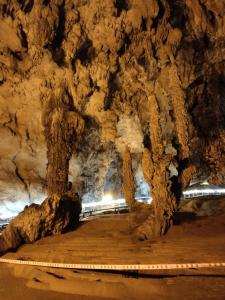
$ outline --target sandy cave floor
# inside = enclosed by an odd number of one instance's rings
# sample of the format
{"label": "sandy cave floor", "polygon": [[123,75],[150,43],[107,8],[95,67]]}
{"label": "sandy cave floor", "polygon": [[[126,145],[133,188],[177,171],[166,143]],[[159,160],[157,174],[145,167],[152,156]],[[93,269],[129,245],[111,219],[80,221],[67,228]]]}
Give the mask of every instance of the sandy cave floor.
{"label": "sandy cave floor", "polygon": [[[187,219],[183,213],[179,218],[184,221],[173,227],[165,237],[151,242],[134,240],[129,233],[127,215],[118,215],[97,217],[82,223],[76,231],[57,236],[45,238],[31,245],[24,245],[15,253],[9,253],[3,257],[30,260],[57,262],[80,263],[126,264],[137,263],[166,263],[225,262],[225,214],[208,217],[201,217],[194,220]],[[225,299],[225,268],[173,271],[156,271],[139,273],[139,277],[135,278],[133,273],[128,274],[69,270],[24,266],[11,266],[1,263],[0,270],[0,300],[45,299],[69,299],[161,299]]]}

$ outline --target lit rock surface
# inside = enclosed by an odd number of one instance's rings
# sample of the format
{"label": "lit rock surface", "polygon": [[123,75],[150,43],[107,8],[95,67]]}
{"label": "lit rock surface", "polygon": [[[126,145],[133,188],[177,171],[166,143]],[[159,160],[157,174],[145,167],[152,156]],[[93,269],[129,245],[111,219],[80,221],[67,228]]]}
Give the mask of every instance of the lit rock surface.
{"label": "lit rock surface", "polygon": [[[69,158],[70,162],[68,179],[72,182],[74,190],[87,201],[100,198],[107,184],[119,194],[122,190],[122,158],[127,145],[130,151],[132,159],[132,172],[136,172],[141,162],[143,152],[145,160],[152,164],[152,170],[143,170],[146,180],[150,185],[155,200],[158,220],[164,215],[168,216],[159,222],[157,233],[163,234],[170,225],[172,216],[177,207],[181,189],[185,188],[193,176],[206,174],[214,184],[224,182],[225,167],[224,150],[225,139],[224,116],[225,76],[224,72],[225,52],[224,42],[225,22],[225,1],[197,1],[120,0],[30,1],[2,0],[0,6],[0,174],[0,202],[20,200],[29,203],[43,199],[47,194],[45,177],[47,161],[46,119],[54,123],[54,116],[49,116],[57,105],[50,107],[51,99],[60,99],[61,105],[66,104],[66,111],[75,113],[83,122],[83,128],[79,132],[76,147],[71,147]],[[140,230],[140,235],[148,238],[151,221],[146,227],[144,223]],[[104,182],[107,175],[108,183]],[[150,156],[146,157],[147,150]]]}
{"label": "lit rock surface", "polygon": [[7,227],[3,232],[3,233],[0,237],[0,252],[1,254],[8,250],[12,250],[16,249],[23,243],[29,243],[33,242],[42,237],[47,236],[53,234],[59,234],[68,230],[74,229],[78,223],[79,219],[79,215],[81,211],[81,205],[80,200],[78,196],[73,198],[69,197],[65,195],[65,196],[60,198],[58,197],[47,198],[41,205],[33,204],[29,206],[25,207],[24,211],[17,216]]}

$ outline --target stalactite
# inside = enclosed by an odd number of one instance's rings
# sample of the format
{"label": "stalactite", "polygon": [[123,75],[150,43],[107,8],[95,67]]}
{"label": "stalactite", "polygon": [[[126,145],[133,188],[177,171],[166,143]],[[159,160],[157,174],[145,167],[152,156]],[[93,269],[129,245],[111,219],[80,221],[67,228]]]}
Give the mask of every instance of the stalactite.
{"label": "stalactite", "polygon": [[123,157],[123,187],[125,199],[128,206],[130,210],[133,210],[135,205],[135,186],[134,177],[132,171],[132,166],[131,155],[128,147],[126,147]]}
{"label": "stalactite", "polygon": [[189,129],[190,123],[185,105],[185,95],[181,87],[181,83],[177,73],[177,69],[175,65],[172,65],[169,70],[169,90],[171,97],[172,107],[173,105],[173,111],[175,119],[175,123],[176,133],[180,148],[180,159],[184,159],[189,157],[189,144],[188,146],[189,138]]}
{"label": "stalactite", "polygon": [[[68,181],[69,165],[69,161],[72,155],[73,147],[81,133],[83,129],[84,125],[82,118],[77,113],[73,111],[69,111],[69,107],[64,104],[64,103],[53,100],[54,106],[53,110],[48,117],[45,125],[45,133],[47,144],[47,155],[48,159],[47,174],[47,182],[48,194],[50,197],[54,194],[60,196],[64,195],[68,190]],[[60,97],[62,98],[62,94]]]}
{"label": "stalactite", "polygon": [[142,162],[142,169],[143,175],[147,183],[151,186],[152,178],[153,178],[154,170],[153,162],[152,160],[150,151],[146,148],[145,147],[143,151]]}

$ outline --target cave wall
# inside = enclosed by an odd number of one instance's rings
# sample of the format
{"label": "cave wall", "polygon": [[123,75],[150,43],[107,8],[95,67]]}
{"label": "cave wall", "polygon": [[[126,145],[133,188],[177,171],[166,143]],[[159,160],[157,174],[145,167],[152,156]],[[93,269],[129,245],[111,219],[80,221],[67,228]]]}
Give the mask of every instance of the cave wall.
{"label": "cave wall", "polygon": [[192,176],[206,174],[213,183],[224,183],[225,167],[224,151],[225,147],[225,107],[224,103],[225,89],[224,59],[225,55],[225,0],[181,0],[177,1],[161,0],[142,1],[136,0],[57,0],[53,1],[11,0],[2,0],[0,4],[0,134],[1,138],[0,151],[0,202],[6,206],[13,201],[21,200],[25,203],[42,200],[46,194],[46,169],[47,159],[43,120],[46,105],[63,84],[65,88],[63,93],[69,104],[83,117],[85,124],[84,133],[71,160],[69,178],[73,182],[73,186],[87,201],[100,198],[104,189],[104,180],[113,162],[119,162],[113,170],[119,170],[118,186],[121,181],[122,167],[121,161],[127,145],[129,148],[134,164],[138,165],[145,147],[150,148],[148,142],[142,143],[148,135],[158,148],[156,152],[170,153],[174,158],[166,167],[170,174],[183,173],[181,182],[185,187]]}

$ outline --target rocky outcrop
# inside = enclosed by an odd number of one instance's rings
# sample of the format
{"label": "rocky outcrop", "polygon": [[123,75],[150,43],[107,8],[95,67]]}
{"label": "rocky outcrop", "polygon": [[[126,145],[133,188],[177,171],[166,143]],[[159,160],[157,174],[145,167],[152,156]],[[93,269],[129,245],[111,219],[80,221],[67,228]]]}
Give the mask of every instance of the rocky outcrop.
{"label": "rocky outcrop", "polygon": [[[155,0],[148,1],[130,0],[82,0],[30,1],[2,0],[0,6],[0,127],[1,141],[0,198],[5,201],[17,200],[18,194],[24,202],[31,202],[36,198],[45,197],[47,183],[52,195],[67,191],[68,178],[72,182],[73,190],[89,201],[101,197],[106,185],[113,187],[113,179],[118,178],[115,188],[119,192],[122,172],[121,161],[128,146],[133,163],[140,164],[143,155],[143,173],[151,188],[154,199],[154,214],[151,209],[135,229],[142,239],[165,233],[172,221],[182,189],[186,187],[193,176],[207,175],[213,183],[224,183],[224,135],[224,111],[225,82],[224,65],[225,58],[224,23],[225,1]],[[51,134],[58,125],[62,128],[57,131],[60,146]],[[48,157],[47,181],[44,176]],[[50,175],[58,172],[59,178]],[[112,182],[106,184],[105,177]],[[136,170],[132,165],[133,177]],[[54,153],[64,154],[54,157]]]}
{"label": "rocky outcrop", "polygon": [[34,204],[26,207],[22,213],[21,213],[15,218],[11,222],[3,232],[3,233],[0,237],[0,254],[2,254],[9,250],[14,250],[18,248],[22,243],[31,243],[42,237],[49,235],[55,234],[59,234],[75,228],[78,223],[79,219],[79,215],[81,211],[81,205],[80,200],[78,196],[70,197],[65,195],[60,197],[55,196],[47,199],[40,205]]}
{"label": "rocky outcrop", "polygon": [[199,216],[207,216],[223,214],[225,210],[225,202],[223,197],[212,197],[214,198],[207,197],[209,198],[200,199],[202,198],[186,199],[181,201],[179,207],[179,212],[180,212],[187,215],[188,216],[192,215],[192,217]]}

